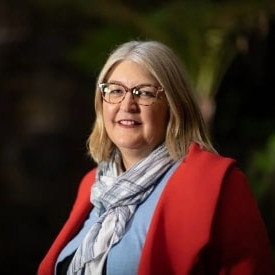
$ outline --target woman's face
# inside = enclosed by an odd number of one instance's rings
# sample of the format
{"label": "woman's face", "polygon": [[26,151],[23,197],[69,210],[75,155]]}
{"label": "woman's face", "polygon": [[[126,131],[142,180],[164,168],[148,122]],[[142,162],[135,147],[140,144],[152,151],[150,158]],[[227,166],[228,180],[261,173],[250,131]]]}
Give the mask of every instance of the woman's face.
{"label": "woman's face", "polygon": [[[121,152],[124,164],[126,169],[128,168],[136,162],[145,157],[158,145],[164,141],[165,137],[169,114],[169,110],[166,98],[163,96],[150,106],[145,106],[139,105],[135,102],[131,93],[127,92],[125,98],[121,103],[111,104],[103,101],[103,117],[106,130],[109,137]],[[107,81],[108,82],[116,82],[128,87],[131,88],[141,84],[151,84],[159,86],[155,79],[146,68],[132,61],[123,61],[115,66],[112,70]]]}

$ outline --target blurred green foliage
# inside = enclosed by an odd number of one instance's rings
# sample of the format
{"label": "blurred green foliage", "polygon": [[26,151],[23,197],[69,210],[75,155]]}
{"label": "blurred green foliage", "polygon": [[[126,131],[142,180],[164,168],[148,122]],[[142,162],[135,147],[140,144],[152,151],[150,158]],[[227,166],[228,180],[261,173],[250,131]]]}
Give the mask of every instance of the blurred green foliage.
{"label": "blurred green foliage", "polygon": [[267,138],[267,143],[263,145],[262,149],[255,152],[252,157],[250,162],[248,163],[247,172],[251,182],[254,191],[256,196],[259,200],[267,194],[275,184],[275,131],[272,135]]}

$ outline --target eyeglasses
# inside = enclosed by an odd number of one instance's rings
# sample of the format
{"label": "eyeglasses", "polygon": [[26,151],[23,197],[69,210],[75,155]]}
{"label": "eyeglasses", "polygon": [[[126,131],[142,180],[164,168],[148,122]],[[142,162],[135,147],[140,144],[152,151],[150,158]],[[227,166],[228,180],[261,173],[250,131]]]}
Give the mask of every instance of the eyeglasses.
{"label": "eyeglasses", "polygon": [[138,105],[148,106],[151,105],[156,102],[159,98],[159,93],[164,92],[164,90],[162,87],[158,87],[154,85],[144,84],[139,85],[132,88],[129,88],[121,84],[113,83],[100,83],[98,85],[100,89],[104,101],[105,101],[112,104],[116,104],[121,103],[124,99],[128,91],[132,94],[133,98]]}

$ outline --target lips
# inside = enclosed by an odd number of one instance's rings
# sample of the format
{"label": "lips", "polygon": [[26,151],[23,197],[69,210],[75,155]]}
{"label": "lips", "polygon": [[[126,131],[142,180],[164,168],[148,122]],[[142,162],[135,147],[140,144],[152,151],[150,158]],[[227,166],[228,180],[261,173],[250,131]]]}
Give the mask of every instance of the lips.
{"label": "lips", "polygon": [[137,121],[133,120],[119,120],[118,123],[122,125],[129,126],[136,125],[140,125],[141,123]]}

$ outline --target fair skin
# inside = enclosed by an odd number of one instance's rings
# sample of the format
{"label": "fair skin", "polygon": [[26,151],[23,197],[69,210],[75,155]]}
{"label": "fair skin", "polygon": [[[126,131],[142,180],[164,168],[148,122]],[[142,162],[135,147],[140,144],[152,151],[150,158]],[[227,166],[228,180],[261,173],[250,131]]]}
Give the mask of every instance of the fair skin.
{"label": "fair skin", "polygon": [[[121,103],[115,104],[110,104],[104,101],[103,102],[103,117],[106,130],[109,137],[121,152],[123,162],[125,169],[130,168],[135,163],[149,155],[156,146],[163,142],[165,138],[169,112],[169,108],[165,96],[163,96],[153,104],[149,106],[142,106],[137,104],[130,93],[126,93],[125,99]],[[118,82],[130,88],[142,84],[151,84],[158,85],[157,81],[153,77],[146,68],[132,61],[123,61],[113,68],[108,78],[108,82]]]}

